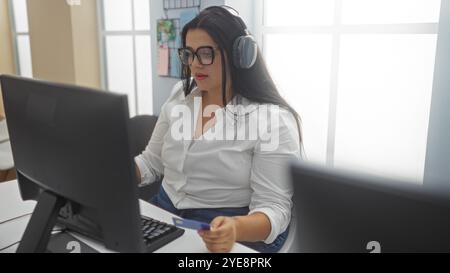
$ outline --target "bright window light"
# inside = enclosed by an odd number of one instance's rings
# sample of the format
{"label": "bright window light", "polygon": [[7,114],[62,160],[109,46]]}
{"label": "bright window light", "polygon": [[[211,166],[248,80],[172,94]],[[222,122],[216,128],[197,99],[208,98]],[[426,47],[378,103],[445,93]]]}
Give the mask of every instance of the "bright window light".
{"label": "bright window light", "polygon": [[434,66],[436,47],[437,35],[344,35],[342,39],[337,112],[335,162],[335,166],[346,167],[353,166],[375,174],[405,178],[420,182],[423,177]]}
{"label": "bright window light", "polygon": [[106,89],[116,92],[127,94],[129,106],[130,116],[148,114],[153,114],[152,72],[151,45],[151,39],[150,0],[101,0],[99,7],[103,9],[103,22],[101,31],[102,39],[101,53],[104,60],[103,75]]}
{"label": "bright window light", "polygon": [[137,72],[136,70],[137,80],[138,108],[140,113],[138,114],[152,114],[152,107],[153,102],[152,93],[152,84],[151,51],[150,36],[136,36],[136,64]]}
{"label": "bright window light", "polygon": [[24,77],[28,77],[31,78],[32,76],[32,64],[31,55],[30,42],[29,35],[21,35],[17,36],[17,46],[19,63],[20,71],[20,75]]}
{"label": "bright window light", "polygon": [[326,158],[329,98],[331,59],[331,35],[314,34],[310,35],[294,35],[274,34],[266,36],[266,59],[269,64],[269,68],[280,92],[287,100],[298,112],[302,119],[302,126],[305,152],[309,160],[325,163]]}
{"label": "bright window light", "polygon": [[108,31],[123,31],[132,30],[132,2],[127,0],[103,0],[104,14],[104,19],[105,29]]}
{"label": "bright window light", "polygon": [[108,82],[108,89],[115,92],[126,94],[128,95],[128,99],[130,116],[134,116],[136,112],[135,105],[135,95],[133,53],[133,48],[132,37],[126,36],[111,36],[106,39]]}
{"label": "bright window light", "polygon": [[135,30],[150,30],[150,1],[148,0],[134,0],[134,10],[135,20],[134,18],[135,26]]}
{"label": "bright window light", "polygon": [[413,23],[437,23],[439,20],[439,16],[441,0],[342,0],[343,16],[342,16],[344,24],[390,24]]}
{"label": "bright window light", "polygon": [[372,173],[379,175],[406,179],[420,184],[423,180],[424,167],[438,28],[441,0],[435,0],[294,0],[264,0],[264,23],[259,30],[262,36],[264,54],[269,68],[282,94],[302,117],[305,149],[309,160],[343,168]]}
{"label": "bright window light", "polygon": [[15,0],[11,1],[14,13],[14,20],[15,28],[16,32],[20,32],[25,33],[23,32],[28,32],[28,22],[27,9],[27,5],[26,0]]}
{"label": "bright window light", "polygon": [[312,25],[328,25],[333,24],[335,0],[267,0],[265,8],[266,24],[268,26],[289,26]]}
{"label": "bright window light", "polygon": [[12,13],[11,15],[13,19],[12,32],[14,37],[15,45],[16,63],[17,71],[20,76],[27,77],[33,77],[32,68],[32,60],[30,43],[28,15],[27,8],[27,4],[26,0],[14,0],[10,1]]}

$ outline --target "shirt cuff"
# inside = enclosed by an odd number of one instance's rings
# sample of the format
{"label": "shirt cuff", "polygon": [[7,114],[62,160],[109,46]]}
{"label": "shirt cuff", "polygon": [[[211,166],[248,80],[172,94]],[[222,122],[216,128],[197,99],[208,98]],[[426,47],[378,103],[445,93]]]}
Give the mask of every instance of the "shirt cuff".
{"label": "shirt cuff", "polygon": [[153,182],[151,179],[152,176],[150,171],[145,162],[140,156],[136,156],[134,160],[140,172],[140,178],[141,184],[140,182],[139,186],[144,186],[152,183]]}
{"label": "shirt cuff", "polygon": [[271,226],[271,231],[267,238],[264,241],[265,244],[269,244],[273,243],[278,236],[283,231],[279,230],[281,229],[281,223],[277,223],[276,220],[277,219],[276,214],[272,209],[268,208],[256,208],[254,209],[248,213],[249,215],[257,212],[264,213],[269,219]]}

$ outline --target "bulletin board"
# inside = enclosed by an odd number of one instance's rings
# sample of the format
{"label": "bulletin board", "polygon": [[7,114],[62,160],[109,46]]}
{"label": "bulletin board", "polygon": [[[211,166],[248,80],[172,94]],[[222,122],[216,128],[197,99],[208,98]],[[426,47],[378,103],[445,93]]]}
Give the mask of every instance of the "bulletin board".
{"label": "bulletin board", "polygon": [[181,64],[178,57],[178,48],[182,47],[181,38],[181,33],[183,26],[197,16],[200,11],[201,4],[201,0],[164,0],[163,5],[165,18],[157,20],[158,61],[158,75],[162,77],[181,78]]}

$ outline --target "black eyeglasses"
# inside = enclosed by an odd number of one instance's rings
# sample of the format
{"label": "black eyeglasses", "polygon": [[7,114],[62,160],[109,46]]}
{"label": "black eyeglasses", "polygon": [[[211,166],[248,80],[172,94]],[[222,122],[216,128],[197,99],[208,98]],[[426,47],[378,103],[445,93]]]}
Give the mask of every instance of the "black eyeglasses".
{"label": "black eyeglasses", "polygon": [[198,48],[195,52],[190,48],[180,48],[178,49],[178,53],[181,63],[188,66],[192,65],[192,64],[196,55],[198,60],[201,65],[210,65],[214,63],[215,55],[215,50],[218,49],[211,46],[203,46]]}

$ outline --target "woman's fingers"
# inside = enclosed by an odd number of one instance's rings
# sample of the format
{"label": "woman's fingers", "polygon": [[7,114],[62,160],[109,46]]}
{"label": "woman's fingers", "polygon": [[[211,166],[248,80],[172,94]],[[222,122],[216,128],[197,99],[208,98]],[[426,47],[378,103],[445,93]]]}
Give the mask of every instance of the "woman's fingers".
{"label": "woman's fingers", "polygon": [[226,221],[226,217],[220,216],[215,218],[214,218],[212,222],[210,224],[211,227],[211,231],[213,231],[220,228],[225,222]]}
{"label": "woman's fingers", "polygon": [[214,219],[210,224],[211,230],[198,231],[198,233],[202,238],[208,250],[212,252],[229,252],[232,248],[235,242],[234,227],[234,223],[232,218],[219,216]]}
{"label": "woman's fingers", "polygon": [[229,240],[229,239],[221,237],[222,238],[214,238],[214,239],[206,237],[202,237],[203,241],[208,244],[224,244],[228,242]]}

